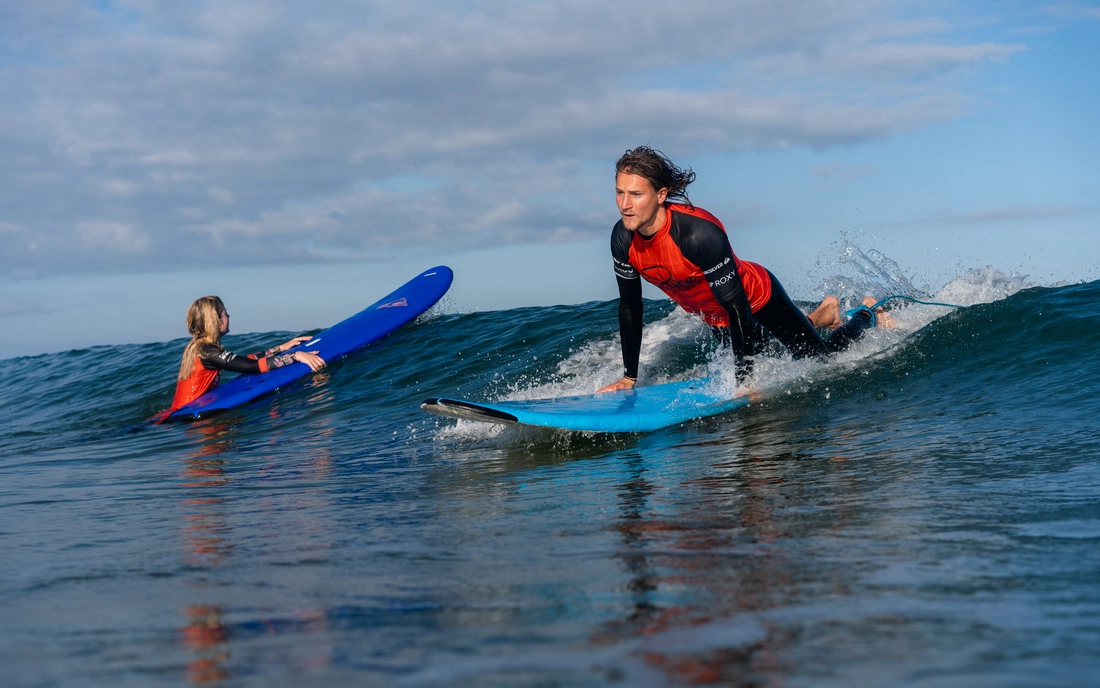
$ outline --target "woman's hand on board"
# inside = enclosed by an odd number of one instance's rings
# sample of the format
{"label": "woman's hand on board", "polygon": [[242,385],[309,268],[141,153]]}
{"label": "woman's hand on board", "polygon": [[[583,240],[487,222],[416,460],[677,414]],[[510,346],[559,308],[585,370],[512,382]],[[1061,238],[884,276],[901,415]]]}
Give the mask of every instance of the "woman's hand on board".
{"label": "woman's hand on board", "polygon": [[308,352],[302,351],[298,351],[293,354],[294,361],[307,364],[313,372],[315,372],[325,367],[326,363],[324,359],[317,355],[317,351]]}
{"label": "woman's hand on board", "polygon": [[276,347],[276,353],[282,353],[312,339],[312,336],[298,336]]}

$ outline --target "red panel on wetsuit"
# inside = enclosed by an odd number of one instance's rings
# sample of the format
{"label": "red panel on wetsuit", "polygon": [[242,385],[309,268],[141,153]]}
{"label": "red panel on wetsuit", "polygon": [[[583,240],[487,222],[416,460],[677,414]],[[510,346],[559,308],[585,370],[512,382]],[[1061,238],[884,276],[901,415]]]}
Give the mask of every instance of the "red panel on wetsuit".
{"label": "red panel on wetsuit", "polygon": [[[701,315],[710,325],[729,326],[729,314],[716,299],[701,269],[686,258],[671,236],[673,212],[700,218],[717,226],[725,232],[724,224],[705,209],[669,203],[665,224],[658,232],[648,239],[635,232],[629,251],[630,262],[645,279],[657,286],[686,310]],[[771,294],[771,284],[766,270],[757,264],[741,260],[731,251],[751,309],[754,313],[767,302]]]}
{"label": "red panel on wetsuit", "polygon": [[[739,259],[733,250],[731,241],[731,249],[752,313],[758,311],[771,298],[771,280],[765,268],[759,264]],[[715,224],[728,234],[728,232],[720,220],[704,209],[696,207],[690,207],[678,204],[670,204],[670,208],[681,213],[705,219]]]}
{"label": "red panel on wetsuit", "polygon": [[217,386],[219,381],[220,369],[207,370],[198,356],[196,356],[190,376],[184,380],[178,381],[174,398],[171,406],[167,413],[171,413],[188,404]]}
{"label": "red panel on wetsuit", "polygon": [[764,306],[771,298],[772,287],[770,277],[766,269],[759,264],[741,259],[738,263],[738,272],[751,308],[754,313]]}

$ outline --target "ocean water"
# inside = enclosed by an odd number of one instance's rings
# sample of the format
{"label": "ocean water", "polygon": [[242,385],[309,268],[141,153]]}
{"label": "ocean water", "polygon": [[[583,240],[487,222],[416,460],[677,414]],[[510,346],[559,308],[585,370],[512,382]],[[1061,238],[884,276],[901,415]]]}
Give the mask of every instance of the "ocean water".
{"label": "ocean water", "polygon": [[[1097,683],[1100,660],[1100,283],[1047,286],[989,269],[964,273],[927,296],[965,309],[892,303],[896,329],[876,329],[854,349],[829,361],[760,360],[750,385],[760,398],[746,409],[644,435],[598,436],[459,422],[428,415],[417,407],[426,396],[509,399],[591,392],[620,375],[615,302],[454,315],[440,308],[358,355],[253,404],[196,422],[148,426],[141,422],[169,403],[183,341],[107,347],[0,361],[0,669],[3,685],[476,686],[1078,686]],[[707,374],[731,382],[729,363],[699,323],[664,302],[650,302],[643,353],[643,384]],[[236,352],[260,349],[289,335],[272,333],[226,338]],[[871,261],[870,273],[833,284],[859,295],[869,274],[883,282],[885,260]]]}

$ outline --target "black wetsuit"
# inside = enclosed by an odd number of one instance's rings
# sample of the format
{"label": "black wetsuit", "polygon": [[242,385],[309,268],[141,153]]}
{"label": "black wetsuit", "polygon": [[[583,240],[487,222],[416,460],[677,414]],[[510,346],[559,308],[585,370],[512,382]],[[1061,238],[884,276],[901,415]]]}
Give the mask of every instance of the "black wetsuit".
{"label": "black wetsuit", "polygon": [[[215,369],[250,375],[258,374],[267,370],[282,367],[291,363],[295,362],[292,354],[277,355],[275,349],[246,356],[241,356],[213,344],[206,344],[198,351],[198,359],[207,370]],[[266,366],[262,366],[260,360],[267,357]]]}
{"label": "black wetsuit", "polygon": [[[861,311],[846,324],[834,331],[827,341],[822,339],[804,313],[795,305],[772,273],[735,256],[723,227],[717,219],[700,209],[669,205],[666,227],[648,239],[626,229],[621,219],[612,230],[611,249],[620,296],[619,317],[625,375],[636,379],[640,354],[643,306],[640,276],[655,284],[688,310],[701,313],[712,325],[721,340],[732,348],[740,377],[751,370],[751,356],[761,352],[768,333],[779,340],[796,358],[831,353],[845,349],[871,325],[870,314]],[[636,265],[648,242],[671,240],[680,255],[670,255],[665,250],[663,260],[670,265],[655,264],[651,257],[646,265]],[[690,283],[692,278],[707,280],[709,304],[700,300],[700,283]],[[715,305],[728,315],[727,323],[714,324]],[[682,292],[690,293],[694,302],[687,304],[678,296]],[[742,276],[755,280],[747,294]],[[761,271],[765,275],[766,285],[760,282]]]}

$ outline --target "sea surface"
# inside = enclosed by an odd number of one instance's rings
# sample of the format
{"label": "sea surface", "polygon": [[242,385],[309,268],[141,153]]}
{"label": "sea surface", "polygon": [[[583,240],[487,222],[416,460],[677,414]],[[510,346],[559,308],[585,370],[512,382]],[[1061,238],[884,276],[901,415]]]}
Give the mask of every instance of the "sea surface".
{"label": "sea surface", "polygon": [[[990,268],[962,273],[944,286],[912,295],[965,308],[890,302],[894,329],[876,329],[852,350],[827,361],[760,360],[749,385],[759,398],[745,409],[643,435],[589,435],[454,421],[426,414],[418,404],[432,395],[491,401],[589,393],[621,375],[615,302],[458,314],[440,306],[378,344],[253,404],[197,421],[148,426],[142,421],[168,405],[184,341],[102,347],[0,361],[0,684],[7,686],[467,686],[1096,686],[1100,670],[1100,283],[1044,285]],[[641,385],[704,375],[732,381],[729,361],[697,321],[663,301],[647,302]],[[851,302],[869,288],[909,291],[871,254],[868,273],[830,284]],[[224,343],[239,353],[265,348],[296,333],[230,335]]]}

